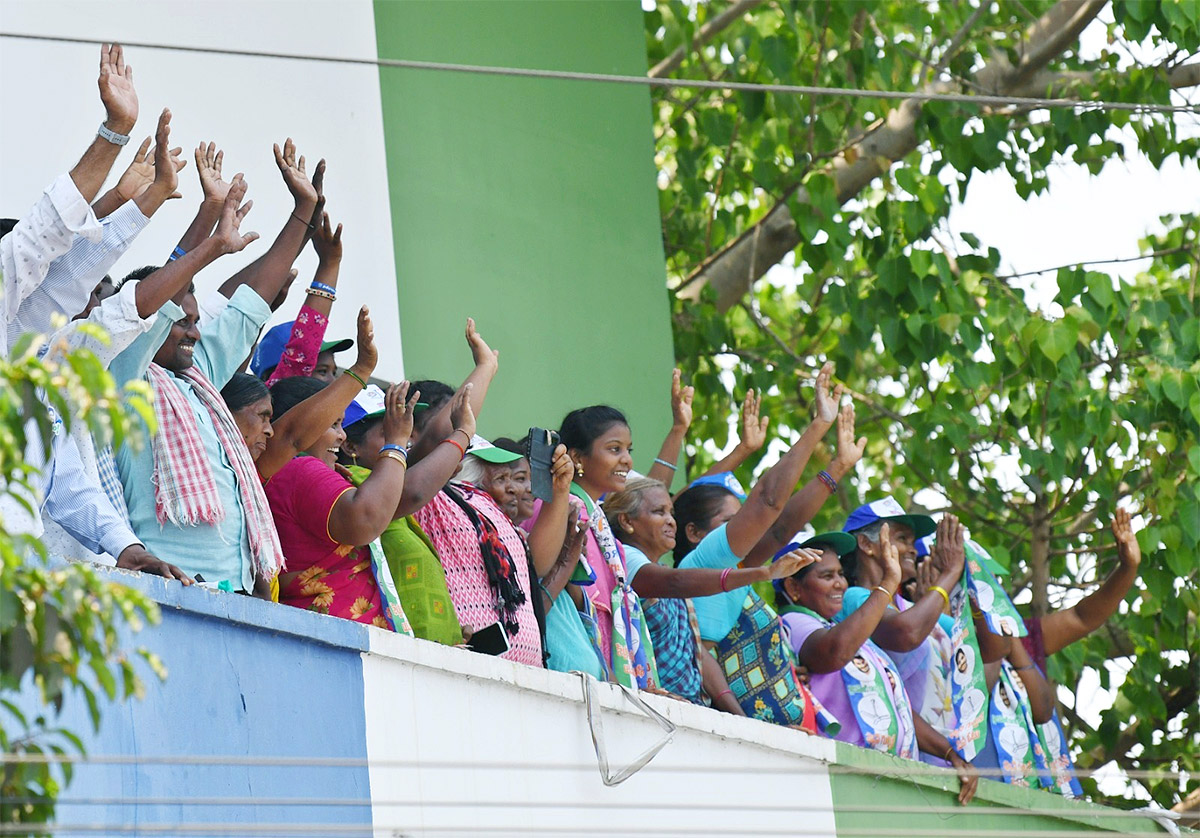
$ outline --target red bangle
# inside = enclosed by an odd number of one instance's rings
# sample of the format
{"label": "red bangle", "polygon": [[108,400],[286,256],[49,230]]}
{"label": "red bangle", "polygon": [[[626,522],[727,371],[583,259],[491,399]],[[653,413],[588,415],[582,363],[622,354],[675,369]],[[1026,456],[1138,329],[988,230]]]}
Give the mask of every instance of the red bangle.
{"label": "red bangle", "polygon": [[451,438],[442,439],[442,443],[448,443],[452,445],[460,451],[461,455],[460,459],[465,457],[466,453],[466,449],[460,444]]}
{"label": "red bangle", "polygon": [[731,568],[727,568],[722,571],[720,578],[720,587],[722,592],[728,592],[727,583],[728,576],[731,572]]}

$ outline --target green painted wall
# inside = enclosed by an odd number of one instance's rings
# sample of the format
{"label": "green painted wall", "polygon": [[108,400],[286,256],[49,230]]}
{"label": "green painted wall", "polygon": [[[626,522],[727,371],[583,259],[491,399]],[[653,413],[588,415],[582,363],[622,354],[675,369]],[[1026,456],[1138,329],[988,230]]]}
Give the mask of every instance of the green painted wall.
{"label": "green painted wall", "polygon": [[[380,74],[393,221],[404,368],[408,377],[434,377],[456,385],[471,368],[462,333],[467,315],[475,316],[481,333],[500,352],[501,369],[480,422],[482,433],[521,435],[529,425],[556,427],[569,408],[609,402],[630,414],[640,469],[647,469],[670,422],[668,403],[672,348],[655,179],[650,102],[647,88],[382,68]],[[642,14],[636,0],[582,2],[376,0],[375,9],[379,57],[628,74],[647,72]]]}
{"label": "green painted wall", "polygon": [[838,742],[837,761],[829,766],[838,838],[861,836],[917,836],[924,838],[960,838],[964,836],[1029,836],[1035,838],[1074,834],[1146,836],[1165,834],[1165,830],[1148,818],[1081,801],[1068,800],[1051,793],[1020,788],[991,780],[981,780],[975,799],[965,809],[957,804],[958,782],[950,772],[904,776],[911,762]]}

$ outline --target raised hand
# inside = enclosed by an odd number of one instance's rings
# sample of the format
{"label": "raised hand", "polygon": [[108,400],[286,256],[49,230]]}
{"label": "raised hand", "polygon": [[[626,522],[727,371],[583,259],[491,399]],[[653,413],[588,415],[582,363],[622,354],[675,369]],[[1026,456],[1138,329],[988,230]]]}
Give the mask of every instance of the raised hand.
{"label": "raised hand", "polygon": [[132,200],[141,195],[154,180],[155,169],[153,159],[150,151],[152,138],[147,137],[142,143],[135,155],[133,161],[120,178],[115,188],[118,195],[125,201]]}
{"label": "raised hand", "polygon": [[466,340],[471,350],[475,366],[487,366],[498,367],[498,351],[492,350],[477,331],[475,322],[473,318],[468,318],[466,326]]}
{"label": "raised hand", "polygon": [[809,548],[799,548],[788,553],[769,565],[770,572],[769,579],[774,580],[790,577],[805,567],[812,564],[820,559],[822,554],[820,550]]}
{"label": "raised hand", "polygon": [[574,474],[574,464],[569,456],[565,445],[560,444],[555,448],[550,468],[552,480],[552,488],[555,495],[561,496],[569,493]]}
{"label": "raised hand", "polygon": [[182,147],[170,148],[170,122],[173,114],[165,107],[160,116],[156,130],[155,145],[150,153],[153,158],[153,186],[161,192],[166,199],[183,197],[177,190],[179,181],[178,174],[186,166],[187,161],[181,158]]}
{"label": "raised hand", "polygon": [[769,418],[764,416],[760,418],[761,402],[761,392],[757,393],[752,389],[747,392],[742,404],[740,414],[740,441],[743,448],[750,452],[758,451],[762,448],[766,440]]}
{"label": "raised hand", "polygon": [[323,157],[318,163],[314,172],[311,183],[317,194],[317,203],[314,209],[310,224],[310,230],[313,230],[319,222],[325,206],[326,201],[323,189],[323,184],[326,168],[326,162]]}
{"label": "raised hand", "polygon": [[314,248],[321,263],[341,262],[343,252],[341,236],[343,227],[340,222],[334,231],[328,212],[322,212],[318,223],[315,227],[312,239]]}
{"label": "raised hand", "polygon": [[240,225],[252,207],[253,200],[239,206],[246,193],[247,187],[243,175],[239,173],[234,179],[222,205],[221,216],[211,238],[219,245],[222,253],[226,254],[239,252],[252,242],[260,238],[257,232],[240,233]]}
{"label": "raised hand", "polygon": [[373,324],[371,320],[368,307],[364,305],[360,309],[357,320],[357,359],[352,369],[359,377],[366,379],[373,373],[378,361],[378,352],[374,341]]}
{"label": "raised hand", "polygon": [[295,143],[288,137],[282,149],[276,143],[273,147],[275,159],[284,181],[298,208],[303,207],[306,214],[318,200],[317,190],[308,179],[305,168],[305,158],[301,155],[297,160]]}
{"label": "raised hand", "polygon": [[138,98],[134,87],[132,67],[125,64],[122,47],[118,44],[105,44],[101,46],[98,84],[101,99],[106,111],[105,125],[113,132],[129,135],[136,123],[139,111]]}
{"label": "raised hand", "polygon": [[917,601],[934,586],[938,584],[941,574],[932,557],[926,557],[915,565],[915,579],[910,581],[912,586],[909,592],[908,599],[913,602]]}
{"label": "raised hand", "polygon": [[215,142],[206,143],[201,142],[194,152],[195,160],[203,194],[203,200],[209,202],[223,202],[230,188],[230,184],[222,179],[223,151],[217,148]]}
{"label": "raised hand", "polygon": [[573,567],[579,560],[582,554],[588,528],[587,524],[580,521],[580,510],[572,503],[568,512],[566,535],[556,563]]}
{"label": "raised hand", "polygon": [[[965,532],[960,520],[954,514],[946,513],[938,523],[934,545],[930,555],[940,574],[954,574],[955,581],[961,575],[965,560]],[[926,589],[922,589],[919,593],[923,594]]]}
{"label": "raised hand", "polygon": [[893,593],[897,590],[901,580],[901,569],[898,551],[891,538],[890,525],[885,522],[880,529],[879,542],[882,548],[882,555],[884,562],[884,572],[882,586]]}
{"label": "raised hand", "polygon": [[406,449],[412,431],[414,410],[420,395],[419,391],[414,391],[412,397],[408,398],[410,382],[406,381],[389,386],[385,396],[385,413],[382,425],[383,438],[386,444],[393,444]]}
{"label": "raised hand", "polygon": [[862,457],[867,441],[866,437],[855,438],[855,409],[852,402],[842,406],[838,414],[837,425],[837,451],[835,457],[835,464],[840,470],[842,474],[848,473]]}
{"label": "raised hand", "polygon": [[833,362],[826,362],[818,373],[815,384],[816,389],[815,398],[816,420],[831,426],[838,416],[838,406],[844,389],[842,384],[836,385],[831,395],[830,388],[834,367]]}
{"label": "raised hand", "polygon": [[671,409],[674,428],[686,431],[690,426],[693,416],[694,387],[690,386],[682,387],[681,382],[681,370],[677,368],[673,370],[671,390]]}
{"label": "raised hand", "polygon": [[473,384],[468,382],[459,389],[451,399],[450,408],[450,416],[453,430],[466,434],[468,440],[474,436],[476,431],[476,417],[470,403],[470,397]]}
{"label": "raised hand", "polygon": [[1118,507],[1115,511],[1111,526],[1117,545],[1119,558],[1122,564],[1135,569],[1139,566],[1141,559],[1140,546],[1132,527],[1131,518],[1127,510]]}

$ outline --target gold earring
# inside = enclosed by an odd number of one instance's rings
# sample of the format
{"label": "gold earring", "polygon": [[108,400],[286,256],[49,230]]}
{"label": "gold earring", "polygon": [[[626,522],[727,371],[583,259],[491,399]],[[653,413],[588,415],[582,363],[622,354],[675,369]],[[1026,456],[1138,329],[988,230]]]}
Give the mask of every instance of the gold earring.
{"label": "gold earring", "polygon": [[629,533],[633,533],[634,529],[630,526],[626,525],[625,530]]}
{"label": "gold earring", "polygon": [[584,470],[582,464],[576,464],[575,473],[576,477],[584,477]]}

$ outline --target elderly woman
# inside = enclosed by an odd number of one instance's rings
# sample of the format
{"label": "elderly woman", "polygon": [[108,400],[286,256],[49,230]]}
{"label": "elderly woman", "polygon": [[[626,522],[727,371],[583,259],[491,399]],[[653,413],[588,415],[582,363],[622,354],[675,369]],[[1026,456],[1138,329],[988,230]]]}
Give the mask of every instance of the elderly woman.
{"label": "elderly woman", "polygon": [[[406,451],[413,424],[413,412],[419,392],[406,402],[408,382],[388,388],[380,458],[369,479],[356,487],[334,469],[345,434],[339,416],[303,454],[292,459],[267,482],[265,490],[288,565],[279,582],[282,603],[409,633],[409,629],[385,563],[371,545],[385,530],[402,495],[407,462]],[[287,378],[276,383],[272,390],[276,420],[328,385],[311,378]]]}
{"label": "elderly woman", "polygon": [[964,805],[973,797],[977,781],[946,738],[913,712],[901,675],[887,653],[870,639],[902,582],[899,554],[884,524],[882,532],[884,575],[866,602],[849,616],[841,616],[844,595],[848,585],[842,566],[842,557],[855,555],[858,541],[851,535],[840,532],[823,533],[803,541],[802,546],[820,548],[821,560],[776,583],[776,598],[796,660],[809,670],[811,692],[839,719],[841,730],[829,733],[841,741],[911,759],[918,759],[918,749],[949,760],[964,778],[958,798]]}
{"label": "elderly woman", "polygon": [[750,508],[739,511],[722,530],[711,533],[698,549],[713,553],[719,567],[678,569],[658,564],[658,557],[671,553],[677,540],[671,498],[664,484],[655,479],[637,478],[627,482],[625,489],[605,498],[604,509],[613,531],[623,544],[630,583],[640,597],[653,645],[661,687],[696,704],[703,704],[702,693],[707,695],[714,707],[739,715],[744,715],[715,659],[704,651],[695,630],[695,613],[689,597],[713,595],[759,582],[786,577],[816,558],[817,553],[793,552],[770,565],[738,569],[737,563],[761,538],[770,522]]}

